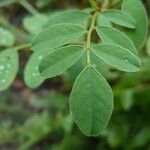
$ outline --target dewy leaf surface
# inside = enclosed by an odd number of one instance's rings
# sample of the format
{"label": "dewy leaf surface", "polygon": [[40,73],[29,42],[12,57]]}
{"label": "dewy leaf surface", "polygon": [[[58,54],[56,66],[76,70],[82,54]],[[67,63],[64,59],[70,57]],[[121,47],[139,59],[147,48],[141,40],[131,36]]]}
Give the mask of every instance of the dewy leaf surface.
{"label": "dewy leaf surface", "polygon": [[84,35],[85,31],[85,29],[84,29],[80,26],[72,24],[60,24],[62,25],[57,25],[48,27],[41,31],[35,38],[32,43],[32,50],[38,51],[39,50],[45,50],[57,48],[61,46],[69,43],[72,42],[83,35]]}
{"label": "dewy leaf surface", "polygon": [[122,47],[117,45],[103,44],[99,44],[93,47],[93,49],[94,53],[103,60],[107,63],[119,69],[120,70],[130,72],[135,72],[140,70],[141,61],[138,58],[138,57],[133,54],[128,50]]}
{"label": "dewy leaf surface", "polygon": [[44,26],[45,27],[51,26],[53,25],[65,23],[78,24],[80,25],[90,17],[90,14],[89,13],[77,10],[73,10],[75,11],[71,11],[61,12],[57,13],[50,16],[47,22]]}
{"label": "dewy leaf surface", "polygon": [[30,87],[31,88],[36,88],[42,84],[44,82],[45,78],[41,76],[40,72],[39,74],[39,69],[38,67],[41,62],[42,61],[44,57],[45,57],[50,53],[47,51],[36,51],[38,52],[34,52],[30,58],[26,66],[24,74],[24,77],[26,85]]}
{"label": "dewy leaf surface", "polygon": [[1,35],[0,40],[0,46],[2,46],[9,47],[13,45],[15,41],[15,37],[14,36],[11,32],[7,30],[2,27],[0,27],[0,37]]}
{"label": "dewy leaf surface", "polygon": [[44,58],[39,67],[39,69],[43,77],[50,78],[61,74],[69,68],[81,57],[84,52],[84,48],[81,46],[65,46],[67,47],[60,48],[51,53],[47,56]]}
{"label": "dewy leaf surface", "polygon": [[134,54],[137,55],[137,53],[138,55],[137,50],[132,41],[123,33],[116,29],[112,27],[104,27],[98,26],[96,29],[97,32],[99,36],[102,40],[105,43],[112,44],[116,44],[122,46],[130,51]]}
{"label": "dewy leaf surface", "polygon": [[136,29],[134,30],[124,29],[124,31],[131,39],[134,43],[137,48],[137,49],[141,48],[141,45],[142,47],[145,40],[147,33],[148,24],[147,21],[147,17],[145,9],[141,1],[139,0],[123,0],[122,7],[122,11],[129,14],[130,15],[135,19],[136,23]]}
{"label": "dewy leaf surface", "polygon": [[134,19],[126,13],[125,12],[121,12],[120,10],[111,9],[113,10],[107,10],[102,12],[102,15],[106,17],[107,19],[116,24],[129,28],[134,29],[136,27],[136,23]]}
{"label": "dewy leaf surface", "polygon": [[100,134],[105,128],[111,116],[113,108],[113,95],[110,87],[104,78],[92,67],[86,67],[80,74],[77,78],[74,84],[73,89],[71,93],[69,104],[70,106],[71,112],[75,121],[80,129],[85,135],[90,136],[96,136]]}
{"label": "dewy leaf surface", "polygon": [[18,69],[19,65],[19,61],[18,54],[16,51],[17,50],[11,49],[5,49],[7,50],[3,50],[0,54],[0,91],[6,90],[12,83],[14,79],[16,76]]}

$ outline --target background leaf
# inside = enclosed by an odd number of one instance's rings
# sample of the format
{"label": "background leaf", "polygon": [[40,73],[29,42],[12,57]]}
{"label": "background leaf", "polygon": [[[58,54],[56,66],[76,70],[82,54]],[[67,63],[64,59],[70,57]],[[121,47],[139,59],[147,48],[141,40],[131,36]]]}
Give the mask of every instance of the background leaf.
{"label": "background leaf", "polygon": [[0,27],[0,37],[1,35],[0,42],[1,47],[2,46],[9,47],[13,45],[15,41],[15,37],[14,36],[11,32],[7,30],[2,27]]}
{"label": "background leaf", "polygon": [[45,15],[39,15],[35,16],[29,16],[24,18],[23,23],[24,28],[30,33],[32,34],[36,34],[41,31],[41,30],[43,26],[46,22],[48,19]]}
{"label": "background leaf", "polygon": [[15,51],[17,50],[11,49],[7,49],[3,51],[0,54],[0,91],[5,90],[11,85],[13,81],[16,76],[18,70],[19,64],[18,60],[19,62],[18,53]]}
{"label": "background leaf", "polygon": [[147,26],[148,28],[147,23],[148,25],[147,21],[147,17],[145,9],[143,5],[140,0],[123,0],[122,7],[122,11],[130,15],[135,19],[136,23],[136,25],[137,25],[135,30],[130,30],[124,29],[124,31],[131,39],[134,43],[135,45],[138,49],[142,47],[145,40],[147,33]]}
{"label": "background leaf", "polygon": [[40,75],[38,65],[39,67],[39,65],[43,59],[45,57],[50,53],[46,51],[36,51],[38,52],[34,52],[30,58],[26,66],[24,74],[25,83],[31,88],[36,88],[42,84],[44,82],[45,78]]}

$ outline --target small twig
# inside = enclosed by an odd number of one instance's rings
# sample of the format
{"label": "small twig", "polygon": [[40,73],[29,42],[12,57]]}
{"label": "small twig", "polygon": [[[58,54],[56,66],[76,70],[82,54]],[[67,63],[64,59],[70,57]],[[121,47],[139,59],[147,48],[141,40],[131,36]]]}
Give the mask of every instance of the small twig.
{"label": "small twig", "polygon": [[96,10],[97,10],[101,9],[99,8],[96,1],[94,0],[89,0],[90,5]]}
{"label": "small twig", "polygon": [[27,10],[33,15],[35,15],[35,16],[40,14],[28,1],[24,0],[18,0],[19,3]]}
{"label": "small twig", "polygon": [[26,40],[27,34],[24,32],[18,29],[7,21],[1,14],[0,16],[0,25],[4,26],[5,28],[9,30],[15,35],[16,35],[17,38],[18,36],[18,41],[21,41],[19,42]]}
{"label": "small twig", "polygon": [[26,44],[22,44],[18,46],[14,47],[14,48],[16,51],[23,50],[23,49],[31,47],[31,44],[29,43],[24,43]]}

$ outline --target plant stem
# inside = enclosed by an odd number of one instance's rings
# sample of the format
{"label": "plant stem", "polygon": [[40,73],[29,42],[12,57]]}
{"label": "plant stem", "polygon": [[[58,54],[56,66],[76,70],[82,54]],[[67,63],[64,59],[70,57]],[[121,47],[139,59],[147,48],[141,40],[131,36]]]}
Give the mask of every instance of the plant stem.
{"label": "plant stem", "polygon": [[87,43],[86,47],[87,55],[87,63],[88,65],[92,63],[90,61],[90,57],[89,53],[91,49],[91,39],[92,33],[95,28],[96,18],[99,12],[97,10],[92,17],[91,25],[89,31],[87,33]]}
{"label": "plant stem", "polygon": [[21,42],[25,40],[26,40],[27,34],[24,32],[20,30],[8,22],[5,18],[5,16],[4,18],[1,14],[0,17],[0,25],[4,26],[5,28],[9,30],[15,35],[17,36],[15,37],[17,37],[19,42]]}
{"label": "plant stem", "polygon": [[102,10],[104,10],[108,8],[109,6],[109,0],[104,0],[102,6]]}
{"label": "plant stem", "polygon": [[35,16],[40,14],[39,13],[30,3],[27,2],[29,1],[23,0],[18,0],[19,3],[27,10],[33,15]]}
{"label": "plant stem", "polygon": [[23,44],[22,44],[13,48],[17,51],[30,47],[31,47],[31,44],[27,43]]}
{"label": "plant stem", "polygon": [[99,10],[99,8],[95,0],[89,0],[90,5],[96,10]]}

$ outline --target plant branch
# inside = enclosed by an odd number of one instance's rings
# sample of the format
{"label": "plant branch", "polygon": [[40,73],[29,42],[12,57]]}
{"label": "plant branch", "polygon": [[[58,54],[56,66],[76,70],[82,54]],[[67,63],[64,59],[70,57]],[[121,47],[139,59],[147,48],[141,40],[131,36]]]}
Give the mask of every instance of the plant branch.
{"label": "plant branch", "polygon": [[27,10],[33,15],[35,16],[40,14],[39,13],[27,0],[26,0],[18,0],[19,3]]}
{"label": "plant branch", "polygon": [[103,0],[102,9],[104,10],[108,8],[109,6],[109,0]]}
{"label": "plant branch", "polygon": [[89,0],[90,5],[96,10],[97,10],[101,9],[99,8],[96,1],[94,0]]}
{"label": "plant branch", "polygon": [[5,28],[9,30],[15,35],[17,35],[15,36],[19,39],[17,40],[21,42],[25,40],[26,40],[27,34],[24,32],[18,29],[7,21],[5,18],[5,16],[4,18],[1,14],[0,17],[0,25],[4,26]]}
{"label": "plant branch", "polygon": [[17,51],[27,48],[31,47],[31,44],[29,43],[24,43],[26,44],[22,44],[13,48]]}
{"label": "plant branch", "polygon": [[99,12],[96,11],[92,17],[91,25],[89,31],[87,33],[87,43],[86,47],[87,55],[87,64],[90,65],[91,64],[90,59],[89,53],[91,49],[91,39],[92,33],[95,28],[96,18]]}

